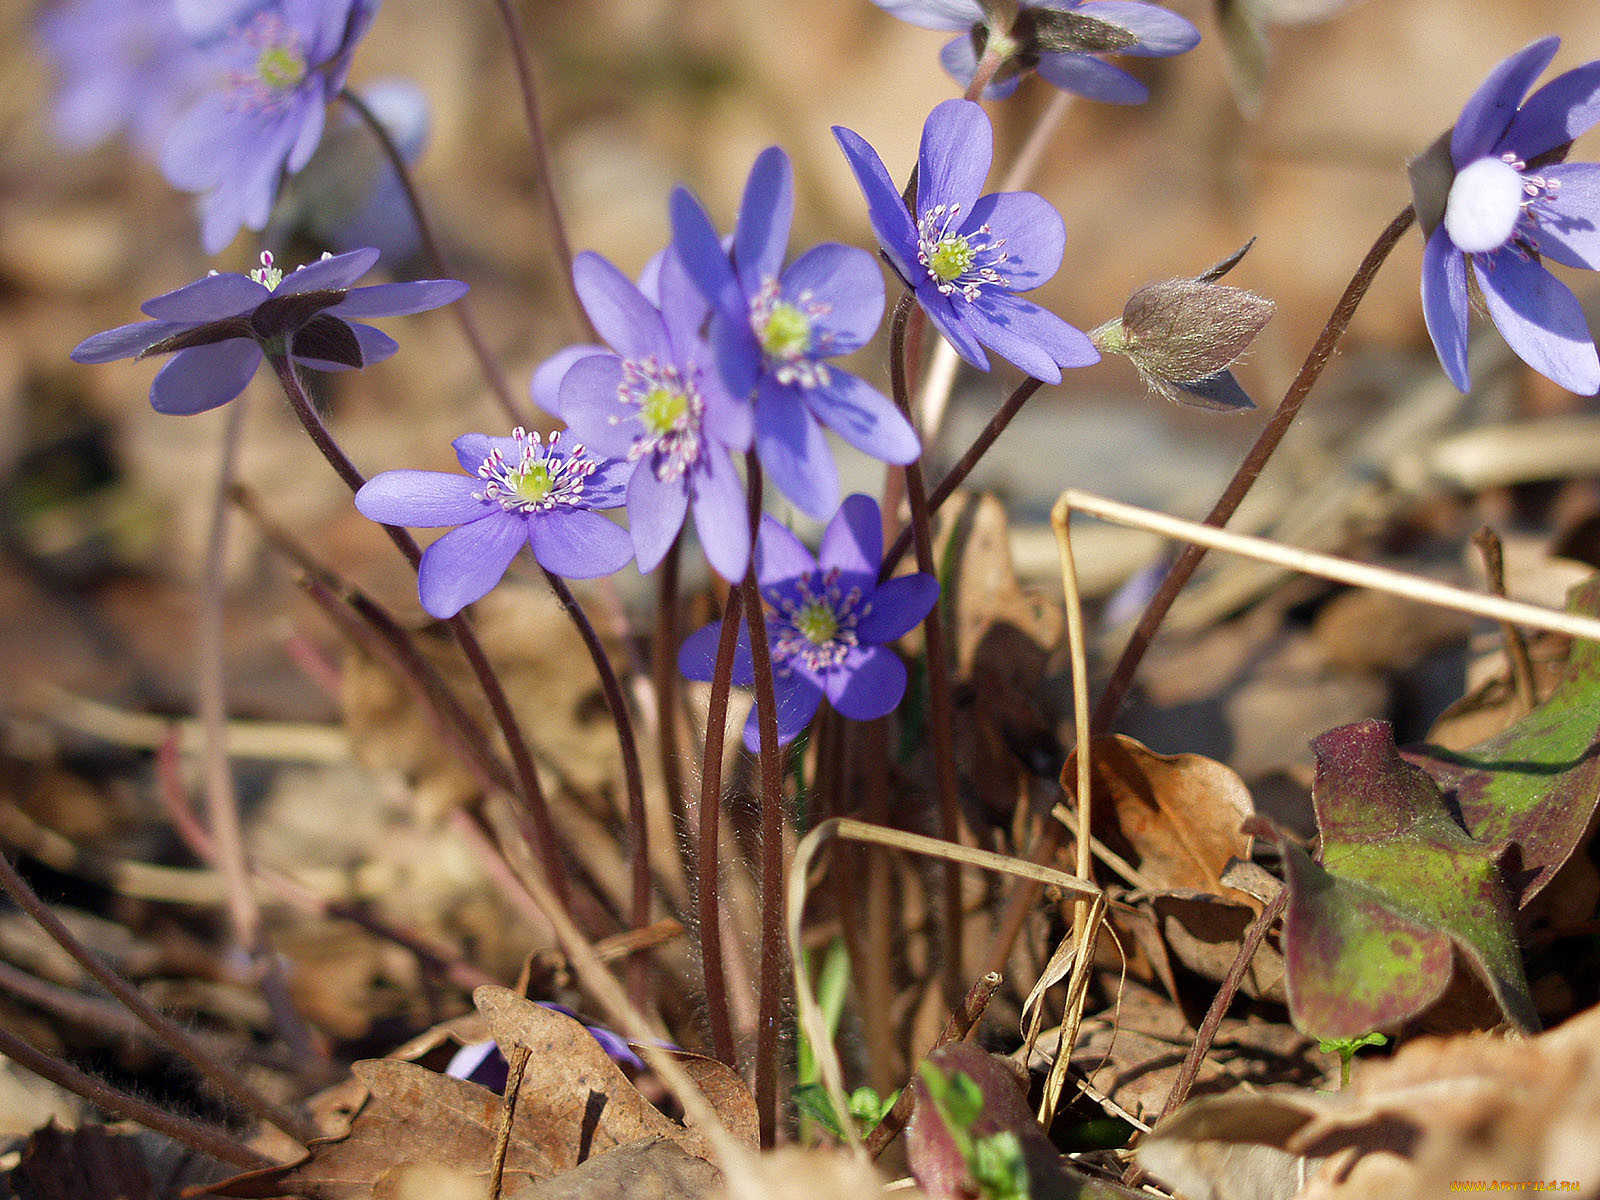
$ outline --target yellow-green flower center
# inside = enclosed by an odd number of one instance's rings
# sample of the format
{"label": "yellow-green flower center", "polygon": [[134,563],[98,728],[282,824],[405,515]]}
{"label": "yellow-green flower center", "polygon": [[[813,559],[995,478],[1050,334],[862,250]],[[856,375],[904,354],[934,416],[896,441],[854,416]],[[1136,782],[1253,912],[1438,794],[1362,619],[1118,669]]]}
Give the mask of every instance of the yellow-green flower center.
{"label": "yellow-green flower center", "polygon": [[649,435],[658,437],[669,433],[680,427],[688,411],[688,397],[682,392],[657,385],[647,393],[640,404],[640,418]]}
{"label": "yellow-green flower center", "polygon": [[299,85],[305,75],[305,60],[293,47],[277,45],[263,49],[258,58],[256,66],[258,78],[271,89],[278,91],[287,91]]}
{"label": "yellow-green flower center", "polygon": [[778,300],[772,306],[761,334],[761,342],[764,351],[773,358],[782,360],[796,358],[810,350],[812,340],[811,317],[789,301]]}
{"label": "yellow-green flower center", "polygon": [[820,597],[811,597],[793,613],[792,621],[795,629],[814,645],[823,646],[832,641],[839,631],[840,621],[833,607]]}
{"label": "yellow-green flower center", "polygon": [[971,269],[976,257],[976,251],[965,236],[956,235],[942,239],[932,249],[928,257],[928,268],[937,279],[946,283],[954,282]]}
{"label": "yellow-green flower center", "polygon": [[509,481],[518,499],[531,506],[536,506],[548,496],[554,486],[555,482],[547,462],[541,460],[526,463],[510,474]]}

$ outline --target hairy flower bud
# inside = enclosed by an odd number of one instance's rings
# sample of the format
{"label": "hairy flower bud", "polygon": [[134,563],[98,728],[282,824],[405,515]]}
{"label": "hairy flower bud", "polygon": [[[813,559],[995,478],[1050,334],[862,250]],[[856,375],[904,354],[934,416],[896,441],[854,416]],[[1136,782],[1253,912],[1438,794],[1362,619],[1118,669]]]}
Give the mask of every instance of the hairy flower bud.
{"label": "hairy flower bud", "polygon": [[1127,356],[1151,391],[1176,402],[1223,410],[1255,407],[1228,372],[1273,315],[1275,303],[1250,291],[1214,282],[1242,256],[1243,251],[1199,277],[1161,281],[1138,289],[1126,304],[1122,316],[1090,332],[1090,338],[1101,352]]}

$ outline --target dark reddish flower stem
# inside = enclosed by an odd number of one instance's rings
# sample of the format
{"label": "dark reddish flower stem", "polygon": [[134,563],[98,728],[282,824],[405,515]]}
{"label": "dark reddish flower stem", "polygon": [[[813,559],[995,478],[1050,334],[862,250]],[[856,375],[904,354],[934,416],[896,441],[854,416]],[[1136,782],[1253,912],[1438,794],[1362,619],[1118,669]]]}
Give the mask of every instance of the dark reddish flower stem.
{"label": "dark reddish flower stem", "polygon": [[[941,837],[953,843],[959,841],[959,801],[953,742],[953,711],[947,654],[942,627],[942,595],[923,622],[929,696],[928,741],[935,769]],[[959,864],[944,862],[944,959],[947,987],[957,1000],[966,990],[962,977],[963,935]],[[903,468],[918,570],[938,579],[933,553],[928,500],[919,459]],[[916,303],[914,294],[906,290],[896,304],[890,323],[890,366],[894,400],[908,420],[912,420],[909,390],[906,327]],[[886,561],[879,577],[882,582],[891,569]]]}
{"label": "dark reddish flower stem", "polygon": [[[758,761],[761,786],[760,815],[761,942],[754,1088],[762,1147],[774,1145],[777,1125],[777,1062],[782,993],[785,970],[783,835],[784,831],[783,755],[779,745],[774,674],[753,555],[741,587],[752,653],[759,739]],[[746,455],[752,541],[758,531],[762,497],[762,471],[753,449]]]}
{"label": "dark reddish flower stem", "polygon": [[742,592],[731,588],[725,605],[709,699],[702,764],[695,866],[697,920],[699,925],[705,1003],[714,1056],[731,1067],[738,1065],[731,1023],[721,935],[719,885],[719,845],[722,775],[727,709],[742,609]]}

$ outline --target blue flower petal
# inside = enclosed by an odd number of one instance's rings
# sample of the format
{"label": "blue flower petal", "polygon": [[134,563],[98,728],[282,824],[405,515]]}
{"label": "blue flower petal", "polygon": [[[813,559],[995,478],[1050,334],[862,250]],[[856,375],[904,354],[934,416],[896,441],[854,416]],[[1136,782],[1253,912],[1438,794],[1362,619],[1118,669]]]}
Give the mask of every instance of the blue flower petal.
{"label": "blue flower petal", "polygon": [[925,28],[940,30],[965,29],[985,21],[985,15],[979,0],[872,0],[878,7],[898,19]]}
{"label": "blue flower petal", "polygon": [[1556,77],[1535,91],[1521,107],[1500,142],[1525,162],[1573,140],[1600,121],[1600,62],[1591,62]]}
{"label": "blue flower petal", "polygon": [[839,494],[838,475],[832,452],[817,420],[809,412],[798,389],[783,385],[768,377],[758,385],[755,409],[755,447],[770,480],[786,498],[808,515],[820,521],[829,517],[837,505]]}
{"label": "blue flower petal", "polygon": [[1024,298],[1006,293],[987,293],[967,309],[966,321],[982,342],[1032,376],[1048,383],[1059,383],[1062,367],[1086,366],[1098,361],[1100,356],[1086,335],[1054,314]]}
{"label": "blue flower petal", "polygon": [[1523,361],[1561,386],[1577,394],[1592,395],[1600,391],[1600,360],[1581,305],[1568,288],[1539,264],[1510,251],[1494,254],[1489,268],[1476,273],[1489,313],[1505,340]]}
{"label": "blue flower petal", "polygon": [[842,502],[838,512],[825,528],[819,550],[818,561],[824,570],[837,569],[846,574],[864,576],[875,582],[882,561],[883,531],[881,511],[876,501],[862,493],[853,493]]}
{"label": "blue flower petal", "polygon": [[818,568],[818,562],[791,530],[768,514],[763,514],[759,534],[755,548],[755,566],[758,583],[763,590],[790,584],[799,579],[809,578]]}
{"label": "blue flower petal", "polygon": [[532,377],[529,396],[538,408],[553,415],[559,415],[559,394],[561,384],[568,370],[579,360],[596,355],[609,355],[608,351],[603,347],[591,344],[577,344],[563,348],[544,360],[536,369]]}
{"label": "blue flower petal", "polygon": [[1564,265],[1592,270],[1600,269],[1600,163],[1557,164],[1543,169],[1541,173],[1559,185],[1558,195],[1541,205],[1537,236],[1540,254]]}
{"label": "blue flower petal", "polygon": [[828,243],[814,247],[797,258],[781,275],[781,294],[793,303],[804,297],[827,308],[814,319],[814,332],[828,335],[828,356],[849,354],[870,342],[880,324],[885,303],[885,292],[881,267],[873,255],[857,247]]}
{"label": "blue flower petal", "polygon": [[262,353],[254,341],[241,337],[179,351],[156,375],[150,393],[151,402],[156,411],[171,415],[192,415],[219,407],[237,397],[250,382],[262,360]]}
{"label": "blue flower petal", "polygon": [[[719,620],[704,626],[687,637],[680,649],[677,660],[680,672],[688,679],[707,682],[713,679],[717,652],[723,623]],[[735,650],[730,682],[736,686],[750,687],[755,680],[747,627],[741,619]]]}
{"label": "blue flower petal", "polygon": [[[728,456],[721,451],[711,451],[701,461],[703,469],[696,472],[691,503],[696,531],[708,562],[726,581],[737,582],[743,578],[749,565],[751,542],[743,485]],[[630,521],[634,520],[634,511],[630,502]],[[648,473],[642,468],[635,475]]]}
{"label": "blue flower petal", "polygon": [[368,480],[354,495],[356,509],[369,519],[388,525],[418,528],[443,527],[472,522],[504,510],[496,503],[478,498],[474,493],[481,491],[484,482],[472,476],[412,469],[398,469],[383,472]]}
{"label": "blue flower petal", "polygon": [[626,358],[641,359],[654,355],[664,360],[670,359],[671,347],[661,315],[632,282],[607,260],[594,252],[584,251],[575,258],[573,268],[574,284],[588,316],[597,331],[613,349]]}
{"label": "blue flower petal", "polygon": [[1135,45],[1121,49],[1118,53],[1134,56],[1166,57],[1186,53],[1201,41],[1200,31],[1185,18],[1156,4],[1140,3],[1133,0],[1087,0],[1075,6],[1075,11],[1085,16],[1109,22],[1134,34],[1139,39]]}
{"label": "blue flower petal", "polygon": [[424,610],[438,619],[448,619],[485,595],[499,583],[516,554],[527,542],[527,523],[524,519],[502,510],[444,534],[424,551],[419,567],[419,596]]}
{"label": "blue flower petal", "polygon": [[342,300],[328,310],[343,319],[407,315],[432,310],[454,302],[469,290],[467,283],[453,280],[420,280],[377,285],[354,289]]}
{"label": "blue flower petal", "polygon": [[629,531],[598,513],[583,509],[556,509],[531,518],[529,540],[535,557],[540,564],[554,574],[568,578],[583,579],[607,576],[620,569],[634,556],[633,544]]}
{"label": "blue flower petal", "polygon": [[1447,375],[1461,391],[1466,392],[1470,386],[1467,358],[1467,345],[1469,314],[1465,260],[1441,224],[1427,240],[1424,251],[1421,279],[1421,295],[1425,321],[1441,364]]}
{"label": "blue flower petal", "polygon": [[82,364],[99,364],[139,355],[157,343],[175,334],[193,328],[194,322],[174,321],[140,321],[95,334],[79,343],[69,354],[72,361]]}
{"label": "blue flower petal", "polygon": [[640,571],[647,574],[659,564],[681,529],[688,507],[688,495],[681,481],[664,482],[659,479],[650,462],[644,459],[636,468],[628,484],[627,507],[631,534]]}
{"label": "blue flower petal", "polygon": [[572,364],[561,381],[557,411],[579,440],[592,451],[606,457],[618,458],[627,456],[639,431],[636,411],[620,404],[618,390],[622,377],[622,360],[613,354],[583,356]]}
{"label": "blue flower petal", "polygon": [[[775,678],[775,696],[779,747],[794,740],[810,723],[820,705],[823,692],[817,685],[799,673]],[[760,738],[759,709],[753,704],[743,734],[745,747],[753,753],[759,753]]]}
{"label": "blue flower petal", "polygon": [[853,447],[883,462],[902,466],[914,461],[921,455],[921,442],[915,430],[893,402],[857,376],[830,366],[829,382],[804,390],[804,402],[814,416]]}
{"label": "blue flower petal", "polygon": [[772,147],[759,154],[747,181],[735,233],[734,258],[740,279],[747,293],[757,292],[765,279],[778,277],[785,256],[794,210],[793,171],[788,157],[780,148]]}
{"label": "blue flower petal", "polygon": [[878,587],[873,596],[872,609],[859,623],[857,632],[864,643],[877,644],[892,642],[903,636],[923,621],[936,603],[940,590],[936,579],[930,574],[918,572],[893,578]]}
{"label": "blue flower petal", "polygon": [[1103,103],[1131,105],[1144,103],[1148,98],[1148,86],[1124,70],[1087,54],[1062,52],[1042,55],[1037,70],[1039,76],[1060,89]]}
{"label": "blue flower petal", "polygon": [[221,273],[206,276],[187,285],[147,301],[141,305],[141,311],[150,317],[165,321],[202,323],[226,319],[252,311],[272,295],[268,289],[245,275],[233,273]]}
{"label": "blue flower petal", "polygon": [[669,199],[669,211],[673,233],[673,247],[683,268],[705,299],[720,313],[731,315],[736,313],[747,317],[747,300],[727,254],[709,216],[696,198],[683,187],[674,189]]}
{"label": "blue flower petal", "polygon": [[1056,207],[1043,197],[1031,191],[987,194],[977,202],[966,222],[967,230],[986,224],[992,227],[992,238],[1004,240],[1007,259],[999,268],[1006,280],[1005,289],[1016,292],[1029,291],[1043,284],[1056,274],[1062,261],[1066,237],[1064,221]]}
{"label": "blue flower petal", "polygon": [[[314,261],[286,274],[276,290],[277,295],[291,295],[309,291],[349,289],[375,265],[379,257],[379,250],[369,247],[354,250]],[[378,311],[362,312],[358,305],[355,311],[341,311],[340,316],[376,316],[389,314]],[[375,292],[380,288],[362,289]],[[382,285],[389,288],[397,285]]]}
{"label": "blue flower petal", "polygon": [[1552,36],[1537,41],[1505,59],[1496,66],[1467,102],[1452,131],[1450,152],[1453,163],[1459,168],[1491,153],[1509,126],[1519,103],[1533,82],[1553,58],[1560,44],[1560,38]]}
{"label": "blue flower petal", "polygon": [[915,225],[881,159],[867,142],[852,131],[835,125],[832,130],[849,164],[868,203],[869,219],[880,246],[897,272],[908,282],[915,282],[921,272],[916,263],[918,241]]}
{"label": "blue flower petal", "polygon": [[942,295],[931,280],[925,276],[916,286],[916,295],[927,316],[961,358],[976,369],[984,371],[990,370],[988,359],[972,329],[964,322],[971,305],[963,299]]}
{"label": "blue flower petal", "polygon": [[923,217],[936,205],[959,206],[961,213],[969,213],[980,194],[992,161],[993,133],[989,118],[978,104],[962,99],[950,99],[937,105],[926,120],[922,134],[917,185],[916,212]]}
{"label": "blue flower petal", "polygon": [[907,679],[906,666],[893,651],[882,645],[859,647],[849,654],[842,668],[829,673],[827,680],[827,699],[841,715],[854,720],[873,720],[894,710],[904,695]]}

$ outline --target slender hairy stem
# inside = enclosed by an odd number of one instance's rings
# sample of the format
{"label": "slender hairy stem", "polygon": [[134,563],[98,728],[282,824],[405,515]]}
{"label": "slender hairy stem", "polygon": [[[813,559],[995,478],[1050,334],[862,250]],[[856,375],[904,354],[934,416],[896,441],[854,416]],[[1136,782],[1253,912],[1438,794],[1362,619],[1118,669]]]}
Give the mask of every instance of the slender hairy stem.
{"label": "slender hairy stem", "polygon": [[[387,130],[364,101],[349,88],[344,88],[339,96],[369,129],[395,172],[407,201],[420,239],[433,271],[441,278],[454,277],[416,187],[409,167]],[[477,324],[467,297],[463,296],[449,306],[498,401],[514,424],[524,424],[524,418],[509,382],[490,350]]]}
{"label": "slender hairy stem", "polygon": [[4,855],[0,853],[0,888],[107,991],[149,1027],[162,1044],[218,1089],[228,1099],[302,1143],[315,1134],[305,1122],[259,1095],[251,1086],[195,1042],[179,1026],[160,1012],[136,989],[99,956],[76,937],[56,913],[44,903]]}
{"label": "slender hairy stem", "polygon": [[[761,941],[754,1087],[762,1147],[773,1146],[777,1127],[777,1061],[783,982],[785,974],[783,837],[785,825],[783,785],[783,754],[779,744],[774,672],[753,556],[742,586],[746,623],[751,643],[759,739],[758,752],[760,784]],[[752,540],[757,532],[762,496],[762,472],[754,450],[746,455]]]}
{"label": "slender hairy stem", "polygon": [[682,765],[679,759],[679,689],[677,664],[679,584],[682,544],[682,536],[674,539],[659,568],[655,624],[652,636],[651,673],[656,705],[658,759],[669,810],[687,844],[687,829],[682,826],[685,815],[685,796]]}
{"label": "slender hairy stem", "polygon": [[105,1112],[135,1122],[208,1156],[241,1170],[253,1170],[273,1166],[274,1162],[221,1133],[189,1121],[127,1094],[38,1049],[0,1025],[0,1053],[37,1075],[85,1099]]}
{"label": "slender hairy stem", "polygon": [[[556,598],[582,637],[599,677],[605,701],[617,731],[628,798],[628,822],[631,829],[631,907],[629,921],[634,930],[650,925],[653,890],[649,858],[648,817],[646,810],[641,766],[630,712],[617,675],[595,629],[563,578],[541,567]],[[649,960],[642,954],[630,959],[630,1000],[643,1011],[648,1011]]]}
{"label": "slender hairy stem", "polygon": [[[1390,222],[1364,257],[1278,407],[1204,523],[1220,527],[1233,515],[1288,429],[1331,356],[1382,263],[1415,219],[1415,211],[1409,205]],[[1205,554],[1205,548],[1192,544],[1185,547],[1148,605],[1123,652],[1092,716],[1091,729],[1094,734],[1109,732],[1135,673],[1164,617]],[[986,970],[1002,967],[1038,894],[1038,885],[1024,881],[1013,888],[986,957]],[[1035,862],[1048,862],[1060,847],[1066,828],[1058,822],[1049,823],[1029,856]]]}
{"label": "slender hairy stem", "polygon": [[[459,613],[446,622],[471,667],[495,719],[504,736],[515,768],[528,836],[542,859],[551,887],[564,904],[571,904],[571,894],[560,844],[528,745],[503,687],[466,616]],[[316,446],[353,493],[367,481],[330,434],[310,400],[287,353],[268,355],[292,408]],[[407,530],[383,524],[384,531],[415,569],[420,563],[422,552]]]}
{"label": "slender hairy stem", "polygon": [[[954,719],[946,648],[942,626],[942,598],[932,606],[923,624],[929,695],[928,741],[934,761],[941,837],[952,843],[960,842],[958,782],[954,759]],[[959,864],[947,860],[943,865],[944,970],[947,989],[953,998],[963,993],[963,928]],[[937,578],[938,574],[933,555],[928,503],[919,459],[903,468],[918,570]],[[913,293],[903,292],[891,319],[890,346],[891,378],[894,400],[906,417],[911,418],[905,336],[908,317],[916,306]],[[887,577],[887,562],[879,578]]]}
{"label": "slender hairy stem", "polygon": [[214,494],[198,616],[198,713],[204,734],[202,760],[207,811],[216,847],[216,863],[225,885],[228,915],[235,942],[247,957],[253,981],[261,987],[280,1036],[300,1059],[317,1057],[315,1036],[293,1005],[280,961],[272,951],[251,883],[236,789],[225,742],[227,718],[223,608],[225,603],[224,564],[231,507],[228,502],[247,405],[242,397],[230,409],[225,425],[221,458]]}
{"label": "slender hairy stem", "polygon": [[[963,484],[972,471],[1029,399],[1043,386],[1043,381],[1029,378],[1019,385],[992,416],[978,436],[928,495],[927,503],[930,516],[938,512],[950,495]],[[892,573],[911,545],[913,530],[909,523],[900,530],[883,560],[885,572]]]}
{"label": "slender hairy stem", "polygon": [[721,935],[719,847],[722,771],[727,708],[742,609],[742,595],[738,589],[730,589],[724,609],[708,707],[699,804],[695,870],[696,895],[705,1000],[714,1056],[728,1065],[737,1068],[736,1050],[732,1031]]}
{"label": "slender hairy stem", "polygon": [[[1000,973],[990,972],[976,981],[953,1012],[929,1052],[956,1041],[964,1040],[981,1018],[993,996],[1003,981]],[[902,1090],[891,1109],[865,1139],[864,1148],[870,1157],[877,1158],[906,1124],[913,1109],[912,1090],[908,1083]]]}
{"label": "slender hairy stem", "polygon": [[[1205,520],[1205,524],[1221,527],[1232,517],[1282,440],[1329,360],[1382,264],[1415,219],[1415,210],[1408,205],[1382,232],[1360,264],[1279,405]],[[1121,707],[1134,674],[1177,595],[1192,576],[1206,552],[1204,547],[1187,545],[1150,600],[1115,667],[1095,711],[1092,725],[1096,733],[1107,732]]]}
{"label": "slender hairy stem", "polygon": [[592,334],[593,329],[581,300],[577,294],[573,273],[573,254],[555,185],[547,138],[543,122],[530,52],[518,18],[509,0],[495,0],[507,32],[530,136],[538,184],[544,198],[551,242],[558,256],[561,274],[579,319]]}

